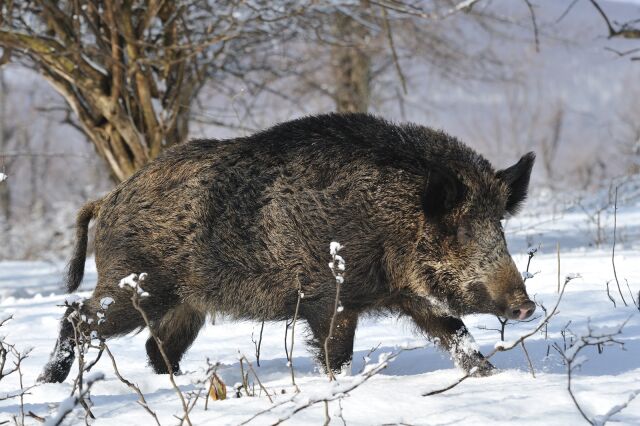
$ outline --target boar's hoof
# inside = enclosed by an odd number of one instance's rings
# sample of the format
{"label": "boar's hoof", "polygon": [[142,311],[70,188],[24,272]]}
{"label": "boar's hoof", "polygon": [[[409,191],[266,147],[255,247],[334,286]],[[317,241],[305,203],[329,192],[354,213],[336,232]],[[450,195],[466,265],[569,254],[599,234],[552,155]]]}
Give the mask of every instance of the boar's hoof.
{"label": "boar's hoof", "polygon": [[497,372],[497,369],[485,358],[478,352],[471,354],[467,354],[457,359],[456,365],[460,367],[472,377],[484,377],[489,376]]}
{"label": "boar's hoof", "polygon": [[38,376],[37,381],[39,383],[63,383],[67,376],[68,376],[69,370],[60,365],[51,364],[46,366],[44,371]]}
{"label": "boar's hoof", "polygon": [[[498,371],[490,362],[483,358],[478,364],[474,366],[475,370],[472,376],[475,377],[486,377],[494,374],[498,372]],[[472,369],[468,370],[471,371]]]}

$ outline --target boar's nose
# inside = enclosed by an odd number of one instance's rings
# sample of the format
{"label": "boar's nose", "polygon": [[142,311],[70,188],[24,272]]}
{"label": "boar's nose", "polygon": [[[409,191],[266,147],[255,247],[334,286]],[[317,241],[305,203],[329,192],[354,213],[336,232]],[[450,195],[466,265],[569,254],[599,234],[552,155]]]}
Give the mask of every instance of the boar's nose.
{"label": "boar's nose", "polygon": [[524,320],[528,318],[535,312],[536,306],[534,302],[529,300],[525,302],[518,306],[512,307],[508,309],[505,316],[510,319]]}

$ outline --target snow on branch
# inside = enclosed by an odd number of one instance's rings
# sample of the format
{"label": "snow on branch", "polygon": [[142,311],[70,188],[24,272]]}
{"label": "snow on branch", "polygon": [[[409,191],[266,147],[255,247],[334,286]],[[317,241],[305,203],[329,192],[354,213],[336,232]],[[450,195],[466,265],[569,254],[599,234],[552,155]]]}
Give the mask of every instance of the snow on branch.
{"label": "snow on branch", "polygon": [[60,425],[69,414],[79,405],[84,401],[84,398],[88,396],[92,386],[97,382],[104,379],[104,373],[96,372],[86,377],[86,386],[79,395],[70,397],[60,402],[56,413],[44,421],[44,426],[55,426]]}

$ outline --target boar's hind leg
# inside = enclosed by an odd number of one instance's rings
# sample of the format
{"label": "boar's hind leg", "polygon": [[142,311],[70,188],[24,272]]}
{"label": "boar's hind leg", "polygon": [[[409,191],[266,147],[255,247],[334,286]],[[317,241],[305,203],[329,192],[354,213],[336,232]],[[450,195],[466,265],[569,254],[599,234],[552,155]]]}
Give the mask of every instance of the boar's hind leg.
{"label": "boar's hind leg", "polygon": [[109,306],[107,311],[101,305],[101,287],[99,282],[93,296],[83,302],[80,310],[83,320],[79,325],[75,316],[69,317],[76,312],[73,308],[68,308],[61,319],[59,336],[53,352],[38,381],[48,383],[63,382],[68,375],[74,361],[75,337],[74,327],[78,326],[83,333],[97,332],[98,338],[105,339],[118,335],[122,335],[144,326],[144,322],[140,316],[127,302],[129,296],[115,291],[108,292],[116,302]]}
{"label": "boar's hind leg", "polygon": [[[337,313],[332,338],[329,342],[329,361],[330,367],[333,372],[340,372],[342,367],[347,365],[351,362],[353,355],[353,349],[355,332],[357,325],[358,313],[345,310]],[[317,351],[317,359],[326,371],[326,361],[324,349],[324,345],[328,332],[331,320],[330,313],[323,312],[317,316],[307,312],[305,317],[313,334],[313,338],[310,343]]]}
{"label": "boar's hind leg", "polygon": [[68,308],[61,321],[59,336],[50,358],[43,371],[38,378],[38,382],[51,383],[60,383],[64,381],[68,375],[73,363],[75,356],[74,349],[75,345],[73,324],[67,318],[73,312],[73,308]]}
{"label": "boar's hind leg", "polygon": [[431,339],[436,339],[440,347],[450,352],[456,365],[468,372],[473,368],[477,367],[476,375],[484,376],[489,375],[495,370],[494,366],[488,361],[484,357],[476,348],[472,337],[463,322],[458,318],[450,316],[440,316],[432,313],[424,307],[416,308],[416,306],[405,307],[405,311],[411,316],[421,330],[425,332]]}
{"label": "boar's hind leg", "polygon": [[[171,366],[173,372],[179,372],[179,362],[183,355],[193,342],[197,336],[205,321],[206,314],[185,303],[174,308],[164,315],[157,325],[158,326],[154,326],[154,331],[162,343],[162,346]],[[166,364],[153,337],[150,337],[146,343],[146,348],[150,364],[156,373],[161,374],[168,374],[168,369]]]}

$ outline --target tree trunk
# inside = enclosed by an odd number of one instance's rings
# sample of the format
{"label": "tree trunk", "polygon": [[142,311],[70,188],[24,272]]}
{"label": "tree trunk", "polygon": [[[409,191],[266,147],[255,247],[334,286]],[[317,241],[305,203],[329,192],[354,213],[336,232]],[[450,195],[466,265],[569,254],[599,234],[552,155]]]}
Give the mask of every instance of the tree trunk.
{"label": "tree trunk", "polygon": [[[7,128],[6,105],[6,85],[4,79],[4,72],[0,67],[0,172],[7,174],[9,174],[8,165],[9,159],[1,155],[6,152],[8,146],[9,132]],[[11,211],[11,199],[10,186],[8,181],[0,182],[0,210],[3,217],[7,233],[10,227]]]}
{"label": "tree trunk", "polygon": [[370,88],[370,74],[371,58],[366,49],[368,30],[349,16],[341,13],[337,13],[334,28],[335,36],[341,43],[332,48],[332,64],[335,83],[335,93],[336,111],[341,112],[367,112],[369,106]]}

